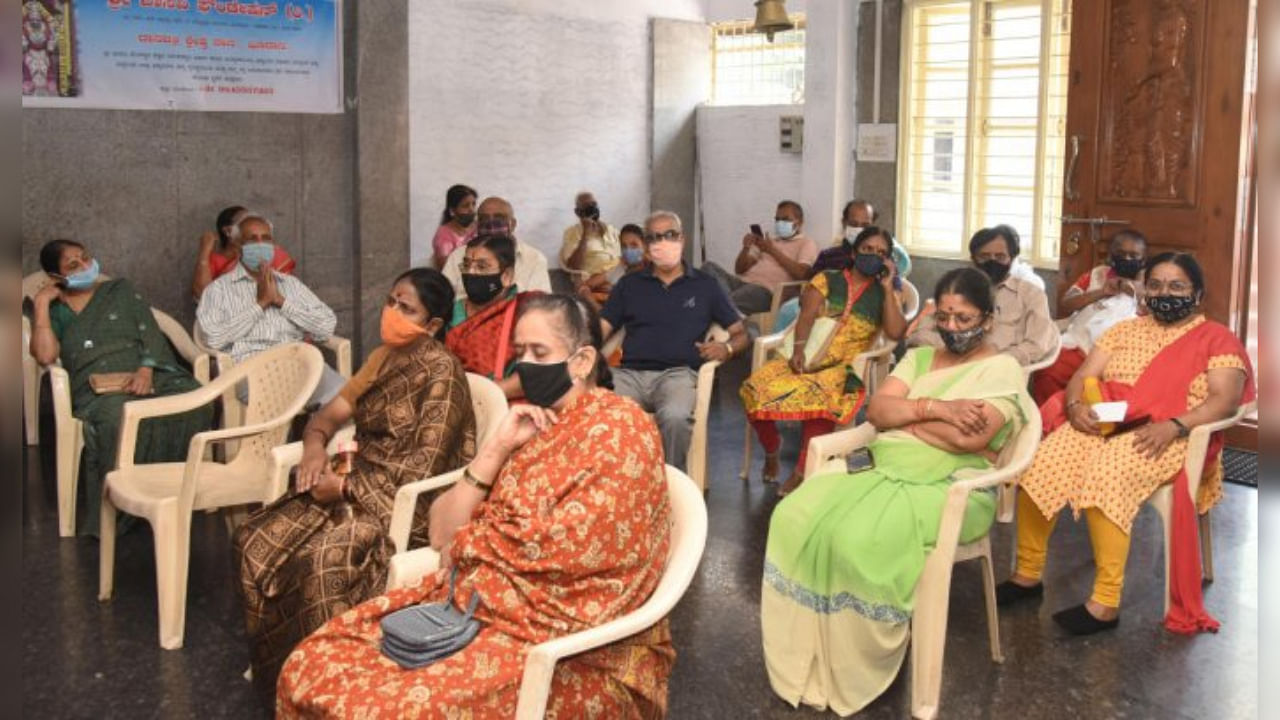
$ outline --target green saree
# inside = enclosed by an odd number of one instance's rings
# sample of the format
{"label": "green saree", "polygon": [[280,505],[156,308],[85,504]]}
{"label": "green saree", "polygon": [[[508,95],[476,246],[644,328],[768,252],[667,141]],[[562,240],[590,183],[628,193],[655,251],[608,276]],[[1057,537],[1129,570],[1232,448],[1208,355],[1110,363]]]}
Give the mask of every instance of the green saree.
{"label": "green saree", "polygon": [[[123,405],[136,397],[121,393],[97,395],[93,392],[88,378],[95,373],[132,372],[143,366],[153,368],[153,396],[173,395],[197,389],[200,383],[179,365],[166,337],[157,326],[150,307],[126,280],[110,280],[97,286],[88,304],[78,314],[59,301],[50,307],[51,326],[60,343],[60,362],[69,374],[73,414],[84,423],[84,449],[81,462],[79,488],[84,500],[77,512],[79,535],[99,536],[99,511],[103,478],[115,468]],[[140,425],[134,461],[140,463],[184,461],[191,436],[212,426],[213,409],[211,404],[179,415],[145,419]]]}
{"label": "green saree", "polygon": [[[762,589],[762,633],[767,668],[774,691],[793,705],[804,703],[846,716],[873,701],[895,678],[905,653],[916,585],[935,541],[950,482],[990,467],[980,454],[953,454],[927,444],[904,430],[883,431],[870,447],[875,467],[855,473],[831,473],[810,478],[776,507],[770,522]],[[1025,392],[1025,375],[1016,361],[1004,354],[937,371],[930,370],[935,350],[925,347],[909,351],[892,374],[910,387],[908,398],[987,399],[1006,419],[989,448],[997,451],[1023,422],[1017,399]],[[996,510],[992,493],[972,493],[969,497],[960,542],[974,541],[988,531]]]}

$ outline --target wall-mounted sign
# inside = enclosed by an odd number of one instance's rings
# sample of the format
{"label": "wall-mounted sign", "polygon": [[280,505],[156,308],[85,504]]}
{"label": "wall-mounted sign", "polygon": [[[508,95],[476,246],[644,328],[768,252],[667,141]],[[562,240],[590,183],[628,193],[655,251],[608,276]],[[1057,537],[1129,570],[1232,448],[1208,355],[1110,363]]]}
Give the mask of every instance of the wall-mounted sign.
{"label": "wall-mounted sign", "polygon": [[896,162],[897,158],[896,153],[897,125],[884,123],[876,124],[865,123],[858,126],[858,131],[856,151],[858,161],[869,162]]}
{"label": "wall-mounted sign", "polygon": [[341,0],[296,0],[289,2],[218,0],[24,0],[22,4],[22,90],[24,107],[60,107],[333,113],[342,112]]}

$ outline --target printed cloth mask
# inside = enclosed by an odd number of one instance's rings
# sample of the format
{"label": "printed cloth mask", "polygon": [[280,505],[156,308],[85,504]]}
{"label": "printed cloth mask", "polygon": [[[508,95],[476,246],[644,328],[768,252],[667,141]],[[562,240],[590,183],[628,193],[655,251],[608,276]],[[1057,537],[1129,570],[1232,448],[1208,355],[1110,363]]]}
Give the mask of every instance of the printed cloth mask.
{"label": "printed cloth mask", "polygon": [[476,305],[484,305],[496,297],[502,290],[501,273],[482,274],[464,273],[462,279],[464,290],[469,300]]}
{"label": "printed cloth mask", "polygon": [[408,346],[419,338],[428,334],[427,329],[410,320],[397,308],[393,306],[387,306],[382,309],[380,328],[380,332],[383,343],[388,346],[398,348]]}
{"label": "printed cloth mask", "polygon": [[864,275],[871,278],[876,278],[885,268],[885,263],[884,258],[875,253],[859,253],[854,254],[853,261],[854,268]]}
{"label": "printed cloth mask", "polygon": [[1166,295],[1154,296],[1148,295],[1145,299],[1146,305],[1157,321],[1163,324],[1171,324],[1184,319],[1190,315],[1197,305],[1197,299],[1193,296],[1184,296]]}
{"label": "printed cloth mask", "polygon": [[546,408],[551,407],[563,397],[574,385],[568,369],[568,359],[563,361],[544,364],[520,361],[514,365],[514,372],[519,378],[525,398],[535,405]]}
{"label": "printed cloth mask", "polygon": [[264,263],[269,265],[274,257],[275,247],[273,243],[263,242],[245,243],[241,248],[241,263],[251,272],[257,272]]}
{"label": "printed cloth mask", "polygon": [[657,267],[666,270],[673,268],[680,264],[682,257],[683,243],[675,241],[662,240],[650,244],[648,249],[650,257]]}
{"label": "printed cloth mask", "polygon": [[1012,266],[993,259],[978,263],[977,267],[987,274],[993,284],[998,284],[1004,280],[1008,275]]}
{"label": "printed cloth mask", "polygon": [[575,208],[575,214],[581,218],[588,218],[594,220],[598,220],[600,216],[600,211],[597,203],[591,203],[582,208]]}
{"label": "printed cloth mask", "polygon": [[980,324],[972,328],[961,331],[952,331],[939,327],[937,330],[947,349],[954,354],[963,356],[978,346],[984,338],[986,330],[984,325]]}
{"label": "printed cloth mask", "polygon": [[775,220],[775,224],[774,228],[776,237],[784,239],[790,238],[794,235],[796,231],[794,222],[787,220]]}
{"label": "printed cloth mask", "polygon": [[644,256],[644,252],[643,248],[627,247],[623,247],[621,253],[621,257],[625,264],[632,266],[640,264],[643,260]]}
{"label": "printed cloth mask", "polygon": [[454,215],[454,218],[461,227],[470,227],[474,221],[476,216],[475,213],[461,213]]}
{"label": "printed cloth mask", "polygon": [[1143,259],[1132,259],[1113,254],[1110,259],[1110,266],[1120,278],[1135,279],[1145,263]]}
{"label": "printed cloth mask", "polygon": [[88,267],[65,277],[63,283],[65,288],[71,290],[84,290],[92,287],[97,280],[100,274],[100,267],[97,259],[91,259]]}

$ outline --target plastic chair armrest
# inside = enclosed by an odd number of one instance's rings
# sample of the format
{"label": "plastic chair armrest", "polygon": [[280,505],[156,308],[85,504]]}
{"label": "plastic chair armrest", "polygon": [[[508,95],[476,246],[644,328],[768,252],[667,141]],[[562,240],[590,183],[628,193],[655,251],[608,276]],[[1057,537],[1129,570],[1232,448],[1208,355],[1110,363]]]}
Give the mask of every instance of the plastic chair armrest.
{"label": "plastic chair armrest", "polygon": [[1188,477],[1188,490],[1194,503],[1197,499],[1210,439],[1213,433],[1227,429],[1241,422],[1246,415],[1256,411],[1257,403],[1253,401],[1242,405],[1230,416],[1221,420],[1196,426],[1190,431],[1184,463],[1184,468]]}
{"label": "plastic chair armrest", "polygon": [[388,533],[395,547],[396,554],[406,552],[413,518],[418,499],[424,493],[452,485],[462,478],[463,467],[454,471],[409,483],[400,487],[396,494]]}
{"label": "plastic chair armrest", "polygon": [[55,420],[58,427],[63,427],[65,423],[74,420],[71,397],[69,375],[66,370],[59,365],[50,365],[41,367],[49,375]]}
{"label": "plastic chair armrest", "polygon": [[816,437],[810,440],[804,471],[804,477],[809,479],[828,459],[845,456],[855,450],[867,446],[877,438],[878,430],[870,423],[863,423],[853,428]]}
{"label": "plastic chair armrest", "polygon": [[349,339],[334,335],[319,344],[323,347],[333,352],[335,356],[335,368],[343,377],[350,378],[352,374],[352,345]]}
{"label": "plastic chair armrest", "polygon": [[394,554],[389,562],[388,575],[386,591],[412,586],[418,583],[427,575],[439,569],[440,554],[435,550],[430,548],[417,548],[410,551]]}
{"label": "plastic chair armrest", "polygon": [[[270,480],[267,494],[264,498],[264,503],[268,503],[282,496],[288,489],[288,473],[301,462],[304,448],[302,441],[277,446],[272,449]],[[354,436],[355,428],[353,424],[348,424],[336,432],[327,445],[328,453],[335,453],[337,444],[349,440]]]}

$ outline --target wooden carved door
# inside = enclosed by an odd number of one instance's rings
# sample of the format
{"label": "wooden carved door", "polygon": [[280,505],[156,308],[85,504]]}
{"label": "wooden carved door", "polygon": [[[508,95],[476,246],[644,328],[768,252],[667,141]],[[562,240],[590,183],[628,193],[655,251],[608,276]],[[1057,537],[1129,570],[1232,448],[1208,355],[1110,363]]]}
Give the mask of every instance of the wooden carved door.
{"label": "wooden carved door", "polygon": [[1193,251],[1206,272],[1208,316],[1240,330],[1239,309],[1247,298],[1246,184],[1249,115],[1245,101],[1250,36],[1252,32],[1250,0],[1073,0],[1064,189],[1059,291],[1107,256],[1107,240],[1120,226],[1138,229],[1149,238],[1151,253],[1173,250]]}

